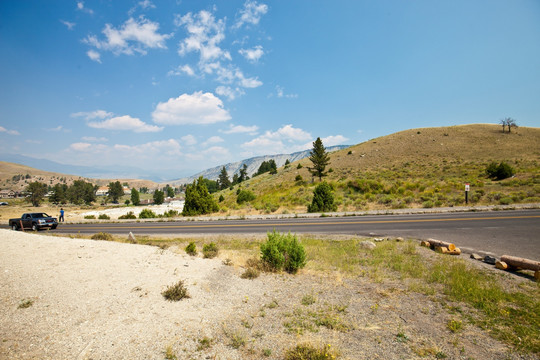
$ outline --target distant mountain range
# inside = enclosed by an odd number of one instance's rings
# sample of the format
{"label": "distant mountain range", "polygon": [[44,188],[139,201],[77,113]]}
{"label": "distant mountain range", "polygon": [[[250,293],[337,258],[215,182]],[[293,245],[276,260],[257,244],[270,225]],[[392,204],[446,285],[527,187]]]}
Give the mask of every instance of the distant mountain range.
{"label": "distant mountain range", "polygon": [[[173,180],[174,172],[169,169],[167,173],[158,171],[150,172],[146,169],[128,166],[109,166],[95,167],[76,165],[63,164],[53,161],[45,159],[39,159],[21,155],[9,154],[0,154],[0,161],[15,163],[46,171],[70,175],[76,175],[84,178],[97,179],[141,179],[150,180],[159,183],[167,183],[172,185],[176,185],[189,183],[201,176],[213,180],[217,179],[222,168],[224,166],[232,179],[233,173],[238,173],[243,164],[248,165],[248,175],[250,176],[257,171],[262,162],[273,159],[278,167],[283,166],[287,159],[291,162],[308,157],[311,150],[304,151],[287,154],[260,156],[236,162],[218,166],[201,172],[189,177]],[[349,147],[349,145],[340,145],[326,148],[328,152],[339,150]]]}
{"label": "distant mountain range", "polygon": [[[207,179],[213,180],[217,180],[223,167],[225,168],[230,178],[236,173],[238,173],[245,163],[247,166],[247,172],[250,177],[255,173],[256,173],[260,166],[265,161],[274,160],[278,168],[284,165],[287,160],[292,163],[293,162],[310,156],[311,149],[289,154],[268,155],[255,157],[235,162],[217,166],[203,171],[192,176],[167,182],[171,185],[178,185],[190,183],[194,180],[201,176]],[[325,148],[328,152],[332,152],[344,149],[350,147],[350,145],[338,145]]]}

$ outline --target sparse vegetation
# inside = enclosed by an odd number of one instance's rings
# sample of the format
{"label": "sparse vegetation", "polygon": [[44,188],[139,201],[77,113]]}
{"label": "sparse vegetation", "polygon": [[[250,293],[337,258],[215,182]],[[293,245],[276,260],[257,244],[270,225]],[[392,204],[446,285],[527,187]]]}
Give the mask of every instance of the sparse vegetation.
{"label": "sparse vegetation", "polygon": [[152,218],[156,218],[157,216],[152,210],[148,209],[143,209],[139,214],[139,218],[142,219]]}
{"label": "sparse vegetation", "polygon": [[166,300],[171,301],[179,301],[186,298],[190,298],[190,296],[187,289],[184,284],[185,283],[181,280],[176,283],[176,284],[169,286],[166,290],[162,292],[162,295]]}
{"label": "sparse vegetation", "polygon": [[113,240],[113,236],[110,233],[100,232],[91,236],[91,239],[94,240],[102,240],[111,241]]}
{"label": "sparse vegetation", "polygon": [[98,217],[98,219],[105,220],[110,220],[110,217],[106,214],[100,214]]}
{"label": "sparse vegetation", "polygon": [[133,211],[130,211],[124,215],[119,216],[119,219],[135,219],[137,218]]}
{"label": "sparse vegetation", "polygon": [[260,245],[261,253],[261,259],[266,265],[266,266],[275,271],[279,271],[284,270],[290,273],[296,273],[299,269],[304,267],[306,263],[306,255],[304,247],[300,243],[295,235],[290,234],[282,234],[275,231],[267,234],[268,240]]}
{"label": "sparse vegetation", "polygon": [[318,360],[339,359],[339,353],[334,350],[329,344],[325,346],[316,347],[310,344],[300,344],[291,349],[287,350],[285,356],[285,360]]}
{"label": "sparse vegetation", "polygon": [[20,301],[18,307],[20,309],[24,309],[28,308],[32,306],[34,302],[34,300],[30,299],[24,299]]}
{"label": "sparse vegetation", "polygon": [[185,249],[186,253],[192,256],[196,256],[197,255],[197,251],[196,244],[194,242],[190,242],[186,247]]}
{"label": "sparse vegetation", "polygon": [[215,242],[210,242],[210,243],[203,245],[203,257],[206,258],[213,258],[217,256],[219,251],[218,247]]}

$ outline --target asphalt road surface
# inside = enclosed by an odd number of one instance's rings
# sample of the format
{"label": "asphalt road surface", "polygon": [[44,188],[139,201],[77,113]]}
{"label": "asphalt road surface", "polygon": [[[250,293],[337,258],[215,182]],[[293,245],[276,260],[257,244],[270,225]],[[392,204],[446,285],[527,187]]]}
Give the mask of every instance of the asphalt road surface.
{"label": "asphalt road surface", "polygon": [[126,234],[130,233],[157,236],[161,234],[175,235],[204,234],[243,234],[264,233],[274,230],[282,232],[317,234],[348,234],[379,237],[388,236],[423,239],[433,238],[454,243],[463,250],[469,252],[473,251],[492,253],[498,256],[506,254],[540,261],[540,209],[529,210],[427,214],[390,215],[337,217],[303,218],[253,220],[195,221],[109,223],[103,224],[62,224],[53,232],[64,234],[108,232],[114,234]]}

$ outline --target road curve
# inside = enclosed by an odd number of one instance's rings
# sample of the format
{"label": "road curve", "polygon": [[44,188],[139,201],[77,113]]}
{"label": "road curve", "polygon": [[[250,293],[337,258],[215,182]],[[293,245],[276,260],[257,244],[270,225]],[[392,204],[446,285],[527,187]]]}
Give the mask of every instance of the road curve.
{"label": "road curve", "polygon": [[422,239],[431,238],[452,242],[461,248],[492,253],[499,256],[505,254],[540,260],[540,209],[528,210],[425,214],[391,215],[336,217],[246,220],[193,221],[147,222],[76,224],[63,224],[54,233],[71,234],[75,233],[92,234],[99,232],[108,232],[114,234],[127,234],[132,231],[134,234],[159,236],[159,234],[187,235],[192,234],[234,234],[265,233],[274,229],[281,232],[320,234],[349,234],[365,236],[398,236]]}

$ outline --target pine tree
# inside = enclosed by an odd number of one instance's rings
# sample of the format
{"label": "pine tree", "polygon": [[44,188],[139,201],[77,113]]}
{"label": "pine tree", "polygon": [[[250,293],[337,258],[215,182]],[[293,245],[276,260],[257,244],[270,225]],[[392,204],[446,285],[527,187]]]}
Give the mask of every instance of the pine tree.
{"label": "pine tree", "polygon": [[219,188],[221,190],[227,189],[231,184],[226,168],[223,166],[219,176],[218,178]]}
{"label": "pine tree", "polygon": [[310,172],[313,176],[317,176],[322,182],[322,177],[328,175],[325,171],[326,166],[330,163],[330,158],[319,136],[314,143],[313,141],[313,148],[310,154],[309,159],[313,164],[313,168],[308,168]]}
{"label": "pine tree", "polygon": [[313,213],[313,212],[336,211],[337,207],[334,201],[333,193],[332,188],[327,182],[323,182],[315,188],[312,201],[312,204],[308,206],[308,212]]}
{"label": "pine tree", "polygon": [[136,188],[132,188],[131,191],[131,202],[136,206],[140,205],[140,196],[139,192]]}
{"label": "pine tree", "polygon": [[191,216],[216,212],[219,208],[211,194],[208,191],[203,177],[202,176],[198,178],[198,180],[193,182],[193,184],[186,186],[184,207],[182,215],[187,216]]}
{"label": "pine tree", "polygon": [[247,174],[247,165],[245,164],[244,163],[242,167],[240,170],[240,174],[238,178],[238,183],[240,183],[249,179],[249,177]]}

